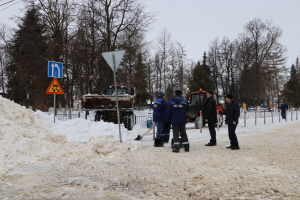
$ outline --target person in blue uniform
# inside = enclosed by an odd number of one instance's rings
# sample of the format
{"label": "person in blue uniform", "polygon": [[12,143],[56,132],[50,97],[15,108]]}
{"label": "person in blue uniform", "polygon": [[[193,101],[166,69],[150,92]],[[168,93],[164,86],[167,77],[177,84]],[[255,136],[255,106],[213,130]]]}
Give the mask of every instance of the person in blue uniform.
{"label": "person in blue uniform", "polygon": [[153,108],[153,121],[155,122],[155,126],[157,127],[155,139],[154,144],[155,147],[163,147],[164,145],[164,138],[161,138],[161,135],[163,130],[163,126],[166,116],[166,110],[168,106],[168,104],[169,103],[165,102],[165,93],[161,91],[162,92],[159,92],[157,97],[154,103]]}
{"label": "person in blue uniform", "polygon": [[175,93],[175,97],[172,98],[169,102],[167,113],[168,116],[172,125],[173,135],[173,140],[174,142],[172,146],[172,152],[176,153],[180,152],[180,143],[179,136],[181,137],[181,141],[185,151],[188,152],[190,147],[188,138],[186,132],[187,115],[186,114],[189,110],[189,105],[188,101],[184,98],[183,99],[181,90],[176,90]]}

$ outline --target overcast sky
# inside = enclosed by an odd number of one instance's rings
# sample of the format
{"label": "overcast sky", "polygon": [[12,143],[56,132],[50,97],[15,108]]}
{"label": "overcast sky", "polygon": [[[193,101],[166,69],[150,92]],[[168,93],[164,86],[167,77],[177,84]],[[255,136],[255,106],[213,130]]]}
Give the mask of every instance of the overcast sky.
{"label": "overcast sky", "polygon": [[[203,52],[208,50],[209,43],[217,37],[221,41],[225,36],[232,40],[236,39],[243,30],[244,25],[255,18],[259,17],[264,21],[271,20],[273,26],[277,26],[283,30],[283,34],[280,41],[287,49],[287,68],[295,63],[296,57],[300,57],[300,27],[299,23],[300,17],[300,0],[142,0],[146,6],[146,11],[156,13],[156,21],[152,26],[151,30],[147,34],[147,39],[156,41],[163,29],[166,28],[170,33],[173,41],[178,41],[185,47],[187,58],[197,61],[202,59]],[[25,6],[20,0],[16,0],[5,5],[1,5],[11,0],[0,0],[0,24],[11,24],[13,27],[13,22],[8,19],[14,15],[18,16],[24,14],[19,10]]]}
{"label": "overcast sky", "polygon": [[147,36],[148,39],[157,40],[159,35],[165,27],[171,33],[172,39],[177,41],[184,45],[189,59],[202,60],[203,52],[208,50],[209,43],[216,38],[222,39],[227,36],[230,40],[237,39],[239,33],[243,33],[243,27],[250,21],[258,17],[264,21],[271,20],[273,26],[277,26],[283,30],[283,34],[279,42],[287,48],[287,53],[288,59],[286,64],[288,68],[295,62],[296,57],[300,57],[300,0],[144,0],[148,11],[155,12],[157,21]]}

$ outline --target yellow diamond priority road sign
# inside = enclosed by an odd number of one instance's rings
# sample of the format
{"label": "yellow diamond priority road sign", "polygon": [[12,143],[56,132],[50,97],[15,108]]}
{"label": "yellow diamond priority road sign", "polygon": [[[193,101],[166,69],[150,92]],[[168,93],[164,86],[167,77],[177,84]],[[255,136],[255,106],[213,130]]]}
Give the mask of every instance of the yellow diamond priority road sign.
{"label": "yellow diamond priority road sign", "polygon": [[48,88],[46,92],[48,94],[64,94],[64,93],[57,79],[58,78],[54,78],[52,82]]}

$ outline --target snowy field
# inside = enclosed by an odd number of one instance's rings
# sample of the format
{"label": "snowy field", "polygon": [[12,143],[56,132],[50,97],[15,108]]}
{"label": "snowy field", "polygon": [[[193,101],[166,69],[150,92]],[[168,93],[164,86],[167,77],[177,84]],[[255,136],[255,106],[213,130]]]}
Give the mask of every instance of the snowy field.
{"label": "snowy field", "polygon": [[[171,152],[170,143],[158,148],[153,147],[153,135],[151,130],[141,141],[134,140],[138,135],[142,135],[148,130],[145,125],[136,124],[131,132],[121,126],[121,130],[123,142],[120,144],[118,125],[102,122],[92,122],[92,115],[86,120],[81,118],[53,123],[53,115],[32,111],[0,97],[0,199],[6,200],[17,199],[88,199],[128,200],[143,199],[176,199],[181,200],[190,199],[258,199],[287,199],[294,200],[300,198],[300,120],[296,120],[296,112],[292,113],[288,112],[288,120],[279,122],[278,113],[274,113],[273,122],[269,111],[265,121],[263,117],[257,118],[256,126],[253,112],[247,114],[246,128],[242,115],[236,132],[241,150],[235,151],[226,149],[229,144],[227,126],[222,126],[217,133],[217,146],[211,147],[204,146],[210,139],[207,127],[203,128],[202,133],[191,123],[187,124],[187,132],[191,147],[190,152],[186,153],[182,150],[177,154]],[[147,111],[140,111],[139,115],[147,115]]]}

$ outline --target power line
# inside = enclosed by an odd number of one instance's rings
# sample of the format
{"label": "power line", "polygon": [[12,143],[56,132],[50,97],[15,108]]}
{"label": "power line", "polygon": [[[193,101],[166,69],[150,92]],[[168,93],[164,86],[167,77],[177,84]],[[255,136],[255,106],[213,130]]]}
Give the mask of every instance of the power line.
{"label": "power line", "polygon": [[11,0],[7,2],[0,5],[1,6],[5,5],[14,1],[16,0]]}
{"label": "power line", "polygon": [[[17,4],[18,3],[19,3],[23,0],[20,0],[16,2],[15,3],[0,10],[1,11],[2,11],[11,7]],[[10,2],[5,3],[4,5],[8,3]],[[14,1],[16,0],[12,0]],[[3,5],[3,4],[2,3],[2,5]]]}

